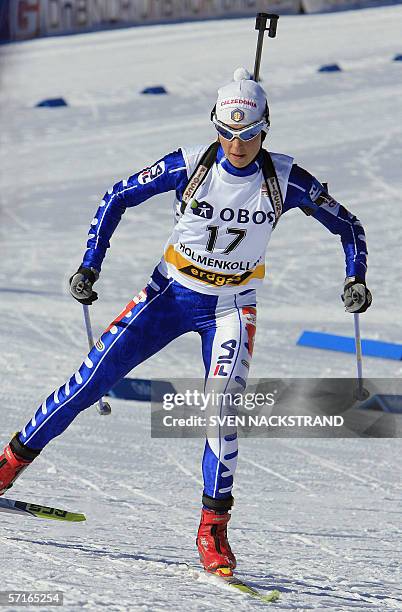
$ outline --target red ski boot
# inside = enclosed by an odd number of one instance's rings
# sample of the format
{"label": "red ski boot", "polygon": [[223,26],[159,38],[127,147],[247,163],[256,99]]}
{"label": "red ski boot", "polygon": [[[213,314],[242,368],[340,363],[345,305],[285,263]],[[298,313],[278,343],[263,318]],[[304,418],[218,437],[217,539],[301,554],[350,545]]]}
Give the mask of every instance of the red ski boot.
{"label": "red ski boot", "polygon": [[5,491],[11,487],[16,479],[40,452],[23,446],[20,442],[17,433],[5,448],[3,454],[0,455],[0,495],[3,495]]}
{"label": "red ski boot", "polygon": [[[205,570],[212,572],[222,568],[228,568],[231,570],[236,567],[236,559],[231,550],[227,537],[227,525],[231,517],[228,511],[221,512],[203,507],[202,512],[200,525],[198,530],[196,542],[200,557],[201,562]],[[228,575],[227,570],[225,575]]]}

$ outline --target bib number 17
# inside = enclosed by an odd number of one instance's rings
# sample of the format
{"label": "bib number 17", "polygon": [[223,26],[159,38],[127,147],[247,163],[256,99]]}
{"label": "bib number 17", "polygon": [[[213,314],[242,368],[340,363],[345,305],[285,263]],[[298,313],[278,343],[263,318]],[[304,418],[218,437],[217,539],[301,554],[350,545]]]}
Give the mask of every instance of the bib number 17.
{"label": "bib number 17", "polygon": [[[223,252],[223,254],[227,254],[231,252],[238,247],[241,241],[246,237],[247,229],[229,228],[226,231],[227,234],[234,235],[235,237],[228,245]],[[206,247],[207,251],[212,253],[214,250],[218,236],[219,226],[208,226],[207,228],[209,235]]]}

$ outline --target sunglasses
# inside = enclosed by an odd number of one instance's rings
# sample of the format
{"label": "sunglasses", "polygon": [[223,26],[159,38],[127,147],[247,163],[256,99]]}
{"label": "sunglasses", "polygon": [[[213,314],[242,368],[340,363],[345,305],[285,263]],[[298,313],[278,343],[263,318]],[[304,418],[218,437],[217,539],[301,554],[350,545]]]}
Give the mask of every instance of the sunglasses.
{"label": "sunglasses", "polygon": [[238,138],[245,142],[247,142],[253,139],[259,135],[263,130],[268,131],[269,125],[265,119],[265,118],[250,125],[243,128],[233,129],[229,127],[225,124],[220,122],[216,117],[213,117],[212,120],[217,131],[224,139],[231,141],[235,138]]}

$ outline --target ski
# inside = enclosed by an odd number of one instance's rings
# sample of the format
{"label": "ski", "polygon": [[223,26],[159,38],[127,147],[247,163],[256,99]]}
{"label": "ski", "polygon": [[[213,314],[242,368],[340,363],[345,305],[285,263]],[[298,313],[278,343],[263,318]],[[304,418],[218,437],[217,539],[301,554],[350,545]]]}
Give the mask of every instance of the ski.
{"label": "ski", "polygon": [[21,501],[13,500],[6,498],[0,497],[0,512],[33,516],[39,518],[48,519],[71,522],[80,522],[86,520],[86,516],[81,513],[77,513],[51,507],[29,503]]}
{"label": "ski", "polygon": [[219,579],[221,579],[227,584],[243,593],[266,603],[272,603],[278,600],[280,596],[280,592],[278,590],[274,590],[265,595],[233,574],[229,568],[220,568],[214,572],[208,572],[206,573],[211,574]]}

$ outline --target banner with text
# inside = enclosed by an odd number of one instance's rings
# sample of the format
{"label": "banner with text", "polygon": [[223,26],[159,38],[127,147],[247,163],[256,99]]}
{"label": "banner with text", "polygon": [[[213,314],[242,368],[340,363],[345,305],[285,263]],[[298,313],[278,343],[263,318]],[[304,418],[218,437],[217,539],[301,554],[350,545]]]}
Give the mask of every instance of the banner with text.
{"label": "banner with text", "polygon": [[229,17],[252,16],[259,12],[267,12],[283,14],[300,13],[300,0],[14,0],[6,1],[3,11],[4,15],[0,15],[4,24],[8,24],[8,36],[3,36],[3,40],[17,41],[46,36],[84,32],[128,26]]}
{"label": "banner with text", "polygon": [[17,41],[55,35],[79,33],[130,26],[220,18],[255,16],[259,12],[276,13],[280,15],[306,13],[312,13],[401,3],[402,0],[0,0],[0,42]]}

